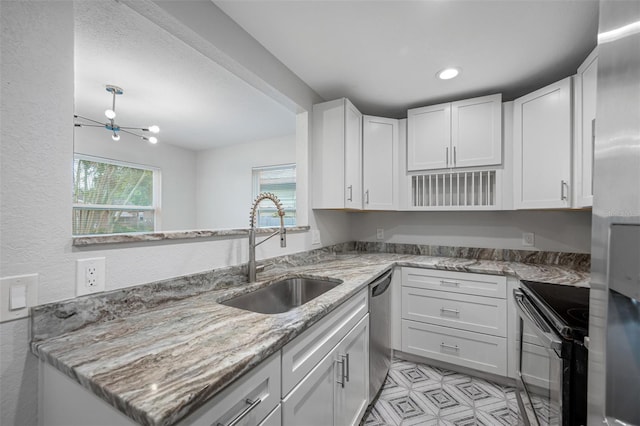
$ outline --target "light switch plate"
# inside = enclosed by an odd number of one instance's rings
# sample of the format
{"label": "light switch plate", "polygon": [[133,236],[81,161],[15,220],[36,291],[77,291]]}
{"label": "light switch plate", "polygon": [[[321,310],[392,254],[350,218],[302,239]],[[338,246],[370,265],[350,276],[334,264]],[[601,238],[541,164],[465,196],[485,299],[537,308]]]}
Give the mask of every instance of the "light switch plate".
{"label": "light switch plate", "polygon": [[378,228],[376,232],[376,236],[377,240],[384,240],[384,229],[382,228]]}
{"label": "light switch plate", "polygon": [[[25,275],[5,277],[0,279],[0,322],[4,322],[27,317],[29,313],[29,307],[37,305],[38,278],[38,274],[29,274]],[[24,301],[19,300],[24,293],[21,291],[21,287],[25,289],[26,293]],[[26,302],[26,306],[18,309],[9,309],[13,306],[22,306],[23,302]],[[13,301],[11,298],[13,294]]]}
{"label": "light switch plate", "polygon": [[312,242],[311,240],[312,245],[317,245],[321,244],[320,233],[320,231],[318,230],[312,230],[311,232],[311,236]]}

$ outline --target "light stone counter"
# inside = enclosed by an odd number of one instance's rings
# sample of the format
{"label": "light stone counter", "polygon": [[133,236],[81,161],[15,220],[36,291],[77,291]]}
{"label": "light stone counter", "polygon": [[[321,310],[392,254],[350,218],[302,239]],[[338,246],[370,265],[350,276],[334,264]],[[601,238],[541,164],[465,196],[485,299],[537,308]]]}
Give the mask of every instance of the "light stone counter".
{"label": "light stone counter", "polygon": [[[394,265],[490,274],[513,275],[521,279],[543,281],[569,285],[588,286],[589,274],[562,265],[529,264],[499,260],[485,260],[392,253],[338,253],[325,249],[268,260],[270,267],[258,276],[259,282],[249,285],[241,274],[243,268],[235,267],[37,307],[32,310],[32,352],[64,373],[137,422],[146,425],[171,425],[186,417],[236,379],[258,364]],[[284,276],[307,276],[340,279],[342,284],[297,309],[277,315],[258,314],[222,305],[217,302],[267,285]],[[341,248],[377,249],[373,247],[360,247],[352,243]],[[585,270],[583,258],[579,263]]]}

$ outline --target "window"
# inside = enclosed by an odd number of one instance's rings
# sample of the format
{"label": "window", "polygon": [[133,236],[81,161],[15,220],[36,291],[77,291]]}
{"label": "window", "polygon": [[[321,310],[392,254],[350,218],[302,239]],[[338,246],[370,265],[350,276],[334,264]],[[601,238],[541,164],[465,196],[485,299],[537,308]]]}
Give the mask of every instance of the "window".
{"label": "window", "polygon": [[[280,200],[284,208],[286,214],[284,218],[284,222],[285,226],[296,226],[296,168],[295,164],[289,164],[283,165],[253,168],[253,199],[263,192],[269,192],[275,194]],[[259,207],[256,214],[256,227],[275,227],[280,226],[280,220],[275,205],[268,201],[260,203]]]}
{"label": "window", "polygon": [[81,155],[74,155],[73,216],[73,235],[111,234],[154,231],[158,225],[158,202],[160,171],[154,168]]}

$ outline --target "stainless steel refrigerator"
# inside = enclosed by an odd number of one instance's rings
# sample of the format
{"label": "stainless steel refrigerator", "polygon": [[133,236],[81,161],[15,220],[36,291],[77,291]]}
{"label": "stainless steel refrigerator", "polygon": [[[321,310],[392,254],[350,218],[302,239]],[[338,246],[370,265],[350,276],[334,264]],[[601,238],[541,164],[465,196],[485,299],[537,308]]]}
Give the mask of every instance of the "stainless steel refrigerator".
{"label": "stainless steel refrigerator", "polygon": [[588,425],[640,425],[640,0],[601,0],[599,21],[596,132],[594,155],[594,194],[592,224],[592,271],[590,299],[588,394]]}

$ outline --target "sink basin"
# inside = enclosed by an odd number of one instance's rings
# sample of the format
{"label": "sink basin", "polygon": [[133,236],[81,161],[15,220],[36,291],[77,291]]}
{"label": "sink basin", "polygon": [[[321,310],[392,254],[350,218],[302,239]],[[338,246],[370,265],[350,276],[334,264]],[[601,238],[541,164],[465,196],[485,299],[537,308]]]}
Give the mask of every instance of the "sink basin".
{"label": "sink basin", "polygon": [[308,278],[291,278],[276,282],[268,286],[247,294],[242,295],[225,301],[220,302],[221,304],[263,314],[276,314],[286,312],[302,305],[321,295],[342,283],[343,281]]}

